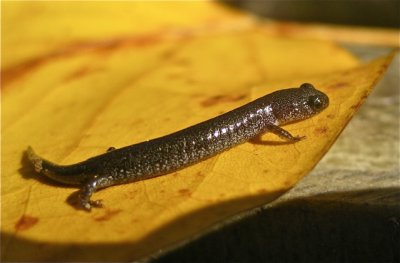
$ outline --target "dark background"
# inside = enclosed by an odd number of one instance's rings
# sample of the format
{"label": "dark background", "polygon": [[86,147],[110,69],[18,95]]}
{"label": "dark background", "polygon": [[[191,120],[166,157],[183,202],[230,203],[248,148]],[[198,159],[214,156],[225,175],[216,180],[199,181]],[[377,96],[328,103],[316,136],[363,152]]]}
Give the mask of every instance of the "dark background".
{"label": "dark background", "polygon": [[233,1],[223,0],[221,2],[234,7],[246,10],[254,14],[272,19],[305,22],[328,23],[346,25],[351,25],[394,28],[399,28],[400,22],[400,1],[386,0],[280,0],[249,0],[237,0]]}

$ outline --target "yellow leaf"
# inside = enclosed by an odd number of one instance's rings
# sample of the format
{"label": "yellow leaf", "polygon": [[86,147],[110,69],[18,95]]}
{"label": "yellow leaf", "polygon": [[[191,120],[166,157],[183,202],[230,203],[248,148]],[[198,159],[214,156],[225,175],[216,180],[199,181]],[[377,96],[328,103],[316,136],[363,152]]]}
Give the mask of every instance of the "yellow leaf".
{"label": "yellow leaf", "polygon": [[[30,3],[40,14],[28,31],[16,26],[15,32],[5,39],[3,54],[17,54],[15,59],[8,55],[1,74],[7,81],[3,85],[2,184],[2,260],[80,260],[124,261],[139,259],[204,231],[217,222],[236,213],[271,201],[289,189],[312,169],[334,141],[365,99],[390,62],[392,56],[381,58],[363,66],[352,56],[331,42],[295,39],[265,35],[259,24],[253,23],[243,28],[241,22],[236,26],[221,26],[218,31],[205,29],[198,33],[198,26],[210,21],[232,25],[231,18],[240,19],[246,17],[231,13],[214,4],[202,2],[178,5],[185,17],[178,17],[178,10],[164,18],[159,17],[165,8],[164,3],[147,5],[143,3],[117,4],[89,2],[80,9],[76,3]],[[317,117],[285,127],[294,135],[306,135],[307,139],[294,144],[280,144],[276,137],[269,134],[178,172],[149,180],[108,188],[95,194],[95,199],[104,199],[105,208],[88,213],[74,209],[66,200],[76,189],[55,184],[34,173],[33,168],[22,156],[28,145],[32,145],[39,154],[52,161],[64,164],[77,162],[105,152],[111,145],[117,148],[168,134],[230,110],[275,90],[297,86],[308,81],[330,96],[330,106]],[[16,19],[27,12],[21,5],[8,3],[4,9],[10,11],[3,24],[10,29]],[[48,53],[43,47],[27,44],[31,48],[12,47],[19,35],[40,45],[51,35],[54,41]],[[102,21],[100,14],[123,20],[103,27],[92,21]],[[141,25],[131,18],[131,14],[142,14]],[[67,44],[83,38],[86,45]],[[68,40],[62,32],[65,27],[71,28]],[[166,24],[175,30],[156,31]],[[80,19],[66,24],[78,11]],[[94,18],[88,26],[83,18]],[[112,43],[106,41],[111,34],[113,39]]]}

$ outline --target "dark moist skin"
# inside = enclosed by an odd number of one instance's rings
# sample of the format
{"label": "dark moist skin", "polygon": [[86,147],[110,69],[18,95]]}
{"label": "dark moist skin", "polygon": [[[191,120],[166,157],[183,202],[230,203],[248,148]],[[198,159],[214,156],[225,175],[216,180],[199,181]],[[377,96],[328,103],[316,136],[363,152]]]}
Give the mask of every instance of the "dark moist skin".
{"label": "dark moist skin", "polygon": [[249,140],[263,133],[271,132],[290,142],[297,142],[305,137],[293,137],[289,132],[278,126],[289,123],[306,119],[315,115],[327,107],[330,99],[323,93],[315,89],[313,85],[306,83],[297,88],[293,88],[276,91],[238,108],[224,114],[174,133],[148,141],[117,149],[111,147],[106,153],[96,156],[79,163],[70,165],[58,165],[43,159],[34,153],[32,148],[28,147],[27,153],[37,172],[42,174],[58,182],[70,185],[79,185],[81,189],[79,195],[80,203],[84,209],[90,211],[91,207],[101,207],[100,200],[94,201],[90,199],[92,195],[96,190],[113,185],[127,183],[146,179],[170,173],[196,163]]}

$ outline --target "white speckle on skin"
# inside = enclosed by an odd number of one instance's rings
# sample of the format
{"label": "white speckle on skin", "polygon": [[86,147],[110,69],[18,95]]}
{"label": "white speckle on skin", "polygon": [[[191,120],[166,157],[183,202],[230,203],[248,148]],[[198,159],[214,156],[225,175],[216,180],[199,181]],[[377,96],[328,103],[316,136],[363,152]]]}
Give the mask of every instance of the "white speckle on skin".
{"label": "white speckle on skin", "polygon": [[264,108],[264,112],[267,114],[270,114],[272,112],[272,108],[271,105],[268,105],[268,106]]}
{"label": "white speckle on skin", "polygon": [[220,131],[218,130],[217,129],[214,133],[214,137],[218,137],[220,135]]}

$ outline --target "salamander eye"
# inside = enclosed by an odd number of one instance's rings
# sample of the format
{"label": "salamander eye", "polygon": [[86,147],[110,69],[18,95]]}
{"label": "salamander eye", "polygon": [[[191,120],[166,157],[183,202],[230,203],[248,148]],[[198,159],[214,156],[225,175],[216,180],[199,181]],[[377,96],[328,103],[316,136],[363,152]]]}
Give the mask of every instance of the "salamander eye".
{"label": "salamander eye", "polygon": [[316,96],[311,96],[308,98],[308,102],[309,106],[316,110],[319,110],[323,108],[323,103],[320,97]]}

